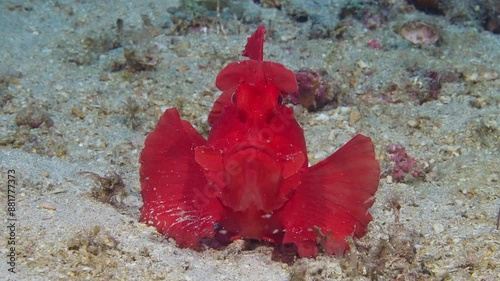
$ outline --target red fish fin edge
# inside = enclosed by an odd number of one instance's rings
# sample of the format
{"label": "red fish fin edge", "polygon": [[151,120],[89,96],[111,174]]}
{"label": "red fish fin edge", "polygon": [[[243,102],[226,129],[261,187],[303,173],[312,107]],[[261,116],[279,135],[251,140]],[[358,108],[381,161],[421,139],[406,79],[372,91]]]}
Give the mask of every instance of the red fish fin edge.
{"label": "red fish fin edge", "polygon": [[216,79],[216,85],[219,90],[224,91],[235,87],[245,81],[252,83],[269,83],[273,84],[280,89],[283,93],[288,94],[296,92],[298,88],[295,74],[281,64],[268,61],[263,61],[263,46],[265,41],[264,36],[266,32],[264,26],[259,26],[252,36],[249,37],[242,55],[247,57],[251,60],[246,60],[238,62],[234,62],[229,64],[221,70]]}
{"label": "red fish fin edge", "polygon": [[223,113],[225,107],[231,105],[232,103],[231,98],[235,91],[235,88],[231,88],[226,90],[217,98],[208,116],[208,122],[211,126],[212,125],[216,122]]}
{"label": "red fish fin edge", "polygon": [[219,90],[224,91],[234,88],[244,81],[251,83],[271,83],[280,89],[283,93],[288,94],[296,92],[298,89],[296,78],[294,72],[288,69],[281,64],[267,61],[258,62],[253,60],[244,60],[246,61],[234,62],[229,64],[219,72],[216,78],[216,86]]}
{"label": "red fish fin edge", "polygon": [[264,75],[267,82],[273,84],[281,90],[284,94],[290,94],[298,91],[298,87],[296,78],[294,72],[288,69],[281,64],[273,62],[263,61],[261,64],[265,74]]}
{"label": "red fish fin edge", "polygon": [[219,90],[224,91],[235,87],[242,82],[246,81],[253,82],[253,78],[257,70],[259,62],[252,60],[245,60],[243,61],[230,63],[220,71],[216,78],[216,86]]}
{"label": "red fish fin edge", "polygon": [[296,244],[300,257],[315,257],[318,252],[317,242],[321,245],[328,254],[341,254],[349,248],[345,239],[349,236],[360,237],[364,235],[368,224],[372,218],[368,211],[374,202],[374,195],[378,187],[380,171],[379,163],[375,158],[374,147],[370,138],[362,135],[357,135],[332,155],[319,163],[309,168],[290,200],[282,210],[282,219],[286,229],[283,243],[292,243]]}
{"label": "red fish fin edge", "polygon": [[153,132],[146,138],[145,145],[140,157],[140,179],[142,188],[141,193],[144,204],[140,210],[141,214],[140,220],[152,226],[156,227],[159,232],[175,239],[180,247],[198,248],[201,238],[212,238],[214,234],[214,225],[219,221],[222,210],[220,203],[207,192],[209,188],[202,168],[196,163],[194,155],[194,148],[206,144],[205,140],[187,121],[181,120],[177,109],[172,108],[165,111]]}
{"label": "red fish fin edge", "polygon": [[247,57],[251,59],[252,60],[262,61],[263,59],[263,48],[265,40],[264,37],[266,31],[264,26],[259,26],[255,32],[254,33],[254,34],[249,37],[248,38],[247,43],[244,50],[243,49],[242,55]]}

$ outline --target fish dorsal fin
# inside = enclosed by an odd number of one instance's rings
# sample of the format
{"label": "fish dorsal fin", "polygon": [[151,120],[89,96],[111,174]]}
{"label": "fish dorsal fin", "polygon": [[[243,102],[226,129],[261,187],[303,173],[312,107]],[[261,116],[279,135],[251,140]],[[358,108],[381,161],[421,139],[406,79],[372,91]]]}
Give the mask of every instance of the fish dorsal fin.
{"label": "fish dorsal fin", "polygon": [[263,59],[263,49],[265,40],[264,37],[266,31],[264,26],[259,26],[252,36],[248,37],[247,43],[244,50],[243,49],[242,55],[247,57],[252,60],[262,61]]}
{"label": "fish dorsal fin", "polygon": [[241,55],[248,57],[250,59],[231,63],[221,70],[216,79],[216,87],[222,91],[225,91],[238,85],[243,82],[256,83],[272,83],[277,87],[285,94],[289,94],[297,91],[297,83],[294,73],[279,63],[267,61],[263,61],[263,48],[265,40],[264,37],[266,31],[264,26],[259,26],[255,32],[248,38],[246,46]]}
{"label": "fish dorsal fin", "polygon": [[253,85],[274,84],[281,92],[281,94],[286,95],[296,92],[298,88],[294,72],[288,69],[281,64],[274,62],[263,60],[263,46],[265,41],[264,36],[266,31],[264,26],[259,26],[255,32],[248,38],[246,46],[241,55],[248,57],[249,59],[231,63],[224,67],[219,73],[216,78],[216,87],[224,92],[217,100],[210,114],[209,123],[212,124],[217,121],[220,115],[224,113],[224,108],[231,105],[231,96],[241,83],[246,82]]}

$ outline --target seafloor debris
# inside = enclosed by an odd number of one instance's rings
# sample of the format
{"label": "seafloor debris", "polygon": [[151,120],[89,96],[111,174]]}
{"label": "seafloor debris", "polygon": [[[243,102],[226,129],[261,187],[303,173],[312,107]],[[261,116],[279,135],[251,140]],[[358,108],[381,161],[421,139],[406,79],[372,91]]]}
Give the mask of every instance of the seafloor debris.
{"label": "seafloor debris", "polygon": [[51,119],[46,111],[39,107],[34,105],[29,105],[19,111],[15,117],[15,122],[17,126],[26,125],[33,129],[40,127],[43,123],[48,127],[52,127],[54,123],[52,119]]}
{"label": "seafloor debris", "polygon": [[[79,174],[89,175],[92,179],[96,185],[91,191],[91,196],[97,200],[101,202],[110,204],[114,206],[119,206],[122,202],[124,198],[128,195],[125,189],[125,185],[121,177],[118,173],[114,172],[109,173],[104,176],[101,176],[95,173],[87,171],[84,171]],[[120,202],[118,202],[117,197],[120,197]]]}
{"label": "seafloor debris", "polygon": [[439,32],[438,32],[437,28],[432,25],[431,24],[419,21],[413,21],[403,24],[400,30],[400,33],[402,37],[414,44],[421,45],[430,45],[436,43],[440,38]]}
{"label": "seafloor debris", "polygon": [[127,69],[131,71],[131,72],[135,72],[153,70],[156,66],[159,60],[153,53],[149,50],[141,54],[141,50],[130,48],[124,48],[124,55],[126,62],[125,62]]}
{"label": "seafloor debris", "polygon": [[367,45],[372,49],[382,49],[382,47],[379,42],[376,38],[373,38],[367,42]]}
{"label": "seafloor debris", "polygon": [[393,163],[392,168],[385,172],[384,174],[391,176],[394,181],[399,182],[404,182],[408,181],[410,177],[416,178],[423,177],[425,174],[423,170],[418,163],[416,159],[408,155],[405,149],[402,145],[398,144],[392,144],[386,147],[386,151],[389,155],[391,160]]}
{"label": "seafloor debris", "polygon": [[68,250],[72,251],[76,251],[82,253],[89,253],[95,256],[105,253],[110,250],[116,249],[118,245],[118,241],[113,237],[106,231],[101,231],[100,227],[96,225],[92,227],[91,231],[79,231],[67,242]]}
{"label": "seafloor debris", "polygon": [[334,92],[334,88],[327,78],[328,74],[324,71],[317,72],[310,69],[299,69],[295,74],[298,85],[298,91],[294,93],[290,94],[290,101],[294,104],[299,104],[311,111],[319,110],[328,104],[338,104],[338,97]]}
{"label": "seafloor debris", "polygon": [[5,91],[0,87],[0,108],[7,104],[9,101],[13,99],[13,96],[8,93]]}

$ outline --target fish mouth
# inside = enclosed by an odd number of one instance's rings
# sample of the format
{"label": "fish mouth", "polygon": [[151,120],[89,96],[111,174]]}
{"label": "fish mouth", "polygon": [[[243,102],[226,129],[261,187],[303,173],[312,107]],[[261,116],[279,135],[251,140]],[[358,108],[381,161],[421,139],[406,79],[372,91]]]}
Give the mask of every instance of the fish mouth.
{"label": "fish mouth", "polygon": [[263,153],[270,157],[271,159],[275,159],[275,154],[274,150],[264,145],[252,144],[246,143],[242,143],[244,144],[235,145],[231,150],[229,154],[230,155],[247,150],[252,150],[258,152]]}

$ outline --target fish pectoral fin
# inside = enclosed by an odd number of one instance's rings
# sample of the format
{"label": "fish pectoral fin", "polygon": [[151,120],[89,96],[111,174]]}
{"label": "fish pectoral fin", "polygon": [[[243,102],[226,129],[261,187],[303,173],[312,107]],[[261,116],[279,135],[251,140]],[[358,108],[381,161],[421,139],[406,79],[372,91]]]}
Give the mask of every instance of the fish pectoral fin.
{"label": "fish pectoral fin", "polygon": [[203,168],[208,171],[221,171],[224,169],[223,160],[223,154],[221,150],[216,149],[204,146],[199,146],[194,149],[195,155],[195,161]]}
{"label": "fish pectoral fin", "polygon": [[302,168],[305,161],[305,157],[303,153],[300,151],[297,152],[292,154],[287,155],[285,160],[283,164],[283,168],[282,173],[283,178],[287,178],[295,174]]}
{"label": "fish pectoral fin", "polygon": [[379,163],[375,158],[374,146],[370,138],[358,134],[331,156],[309,168],[305,173],[300,184],[282,210],[283,224],[287,230],[282,243],[296,243],[300,257],[314,257],[317,253],[316,243],[320,243],[323,249],[330,254],[341,253],[349,247],[346,238],[350,236],[359,237],[365,234],[368,223],[373,219],[368,211],[374,202],[374,195],[378,187],[380,171]]}
{"label": "fish pectoral fin", "polygon": [[207,142],[187,121],[181,120],[177,108],[166,109],[154,131],[146,138],[145,145],[140,157],[140,179],[142,188],[141,193],[144,203],[141,209],[140,221],[157,228],[159,232],[176,240],[178,246],[183,247],[198,248],[202,239],[214,237],[214,225],[222,218],[223,207],[213,195],[203,170],[195,161],[193,147],[203,147]]}

